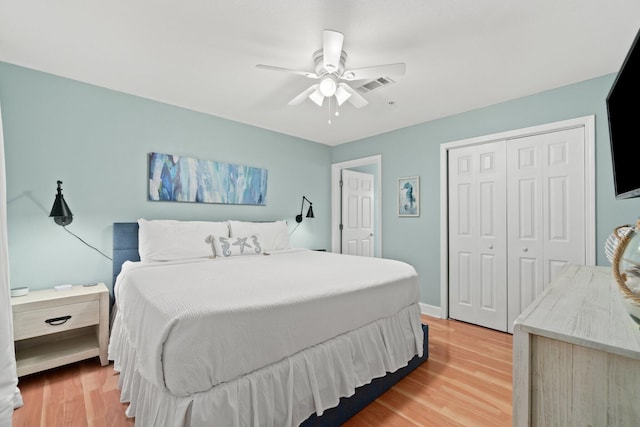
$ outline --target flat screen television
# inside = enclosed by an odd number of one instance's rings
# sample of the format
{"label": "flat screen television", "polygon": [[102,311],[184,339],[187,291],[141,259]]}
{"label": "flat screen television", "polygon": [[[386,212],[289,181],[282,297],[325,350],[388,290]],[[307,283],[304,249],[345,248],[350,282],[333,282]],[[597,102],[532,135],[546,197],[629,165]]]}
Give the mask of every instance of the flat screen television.
{"label": "flat screen television", "polygon": [[635,38],[619,72],[611,88],[606,100],[613,167],[615,194],[617,200],[640,196],[640,58],[640,30]]}

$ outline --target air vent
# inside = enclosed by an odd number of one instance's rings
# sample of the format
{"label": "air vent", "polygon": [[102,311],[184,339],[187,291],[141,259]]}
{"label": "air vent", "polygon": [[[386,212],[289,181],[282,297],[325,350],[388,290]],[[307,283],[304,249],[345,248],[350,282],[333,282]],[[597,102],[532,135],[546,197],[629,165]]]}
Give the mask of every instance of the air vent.
{"label": "air vent", "polygon": [[366,93],[374,90],[380,87],[394,83],[396,82],[388,77],[380,77],[380,78],[370,81],[356,88],[356,90],[362,93]]}

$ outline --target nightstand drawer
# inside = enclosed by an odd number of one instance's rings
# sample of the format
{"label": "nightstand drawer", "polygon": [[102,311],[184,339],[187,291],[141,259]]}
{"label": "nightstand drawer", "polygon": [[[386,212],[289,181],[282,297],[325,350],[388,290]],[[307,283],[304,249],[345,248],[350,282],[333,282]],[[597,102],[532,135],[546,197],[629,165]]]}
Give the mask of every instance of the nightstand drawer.
{"label": "nightstand drawer", "polygon": [[99,305],[99,300],[71,304],[61,305],[53,307],[14,313],[14,340],[20,340],[48,334],[56,333],[77,328],[98,324],[100,320]]}

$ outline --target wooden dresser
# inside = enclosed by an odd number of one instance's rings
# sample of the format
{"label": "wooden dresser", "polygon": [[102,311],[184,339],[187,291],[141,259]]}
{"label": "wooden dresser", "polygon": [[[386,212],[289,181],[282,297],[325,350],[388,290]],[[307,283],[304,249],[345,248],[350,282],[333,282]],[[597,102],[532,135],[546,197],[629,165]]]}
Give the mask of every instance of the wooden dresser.
{"label": "wooden dresser", "polygon": [[625,310],[609,267],[600,267],[569,265],[559,277],[515,320],[513,347],[513,426],[640,426],[640,329]]}

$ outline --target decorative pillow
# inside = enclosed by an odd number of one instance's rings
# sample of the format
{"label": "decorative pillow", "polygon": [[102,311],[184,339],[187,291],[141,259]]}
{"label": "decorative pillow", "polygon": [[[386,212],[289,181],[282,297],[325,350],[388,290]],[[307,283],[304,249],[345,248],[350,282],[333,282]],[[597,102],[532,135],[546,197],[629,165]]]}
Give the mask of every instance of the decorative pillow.
{"label": "decorative pillow", "polygon": [[287,249],[291,249],[287,224],[285,221],[265,222],[250,222],[229,220],[230,237],[241,236],[246,236],[254,234],[259,235],[263,245],[262,250],[268,252],[274,250]]}
{"label": "decorative pillow", "polygon": [[141,261],[165,261],[211,257],[211,246],[207,244],[206,240],[209,235],[229,236],[228,224],[221,222],[197,221],[151,220],[139,219],[139,252]]}
{"label": "decorative pillow", "polygon": [[216,257],[226,257],[242,255],[259,255],[263,253],[262,245],[258,235],[253,234],[245,237],[231,237],[210,235],[206,240],[211,245]]}

